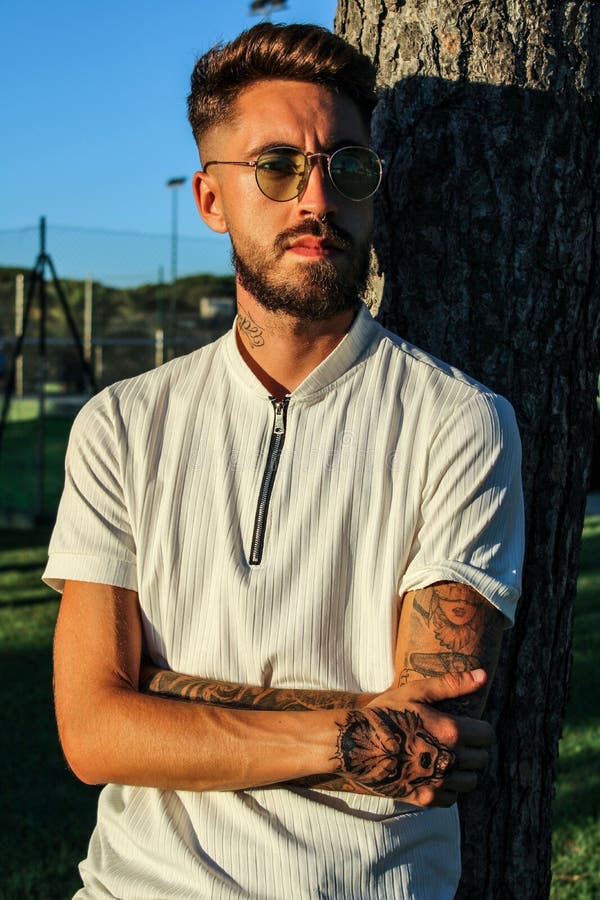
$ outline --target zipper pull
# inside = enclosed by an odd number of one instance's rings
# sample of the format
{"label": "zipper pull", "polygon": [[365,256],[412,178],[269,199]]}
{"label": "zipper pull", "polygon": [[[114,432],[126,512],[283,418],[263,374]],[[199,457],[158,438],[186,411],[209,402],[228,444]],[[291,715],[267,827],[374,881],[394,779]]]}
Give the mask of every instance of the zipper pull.
{"label": "zipper pull", "polygon": [[285,397],[282,401],[276,401],[275,398],[271,398],[274,406],[275,417],[273,433],[277,435],[285,434],[285,420],[284,418],[286,409],[289,401],[289,397]]}

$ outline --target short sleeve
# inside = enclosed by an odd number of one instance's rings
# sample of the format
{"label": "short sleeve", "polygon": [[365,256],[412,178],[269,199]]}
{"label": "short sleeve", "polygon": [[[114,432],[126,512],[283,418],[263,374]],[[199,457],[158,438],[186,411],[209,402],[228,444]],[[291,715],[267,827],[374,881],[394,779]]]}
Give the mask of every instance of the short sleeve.
{"label": "short sleeve", "polygon": [[128,451],[126,430],[118,413],[118,405],[107,389],[90,401],[79,413],[72,427],[65,462],[65,483],[50,544],[48,563],[42,578],[50,586],[61,592],[67,579],[101,583],[137,590],[136,552],[131,524],[124,498],[124,474]]}
{"label": "short sleeve", "polygon": [[422,499],[420,521],[408,564],[400,585],[400,594],[425,587],[437,581],[453,581],[469,584],[504,614],[507,626],[514,621],[517,600],[520,594],[524,539],[524,520],[521,478],[521,446],[513,409],[506,400],[493,394],[473,390],[471,397],[456,408],[441,425],[431,444]]}

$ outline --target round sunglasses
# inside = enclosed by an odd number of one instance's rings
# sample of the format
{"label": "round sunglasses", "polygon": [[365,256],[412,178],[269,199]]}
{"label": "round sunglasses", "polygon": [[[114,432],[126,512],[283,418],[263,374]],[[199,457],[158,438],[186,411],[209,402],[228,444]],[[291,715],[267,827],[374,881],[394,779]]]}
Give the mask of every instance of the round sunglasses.
{"label": "round sunglasses", "polygon": [[285,202],[294,199],[302,194],[306,187],[314,161],[318,158],[326,159],[328,175],[334,186],[341,195],[353,201],[361,201],[371,197],[377,190],[382,180],[382,163],[376,153],[368,147],[358,146],[342,147],[332,153],[304,153],[296,148],[283,146],[266,149],[255,160],[251,162],[214,160],[209,161],[203,166],[206,171],[210,165],[236,165],[254,168],[256,183],[263,194],[270,199],[279,202]]}

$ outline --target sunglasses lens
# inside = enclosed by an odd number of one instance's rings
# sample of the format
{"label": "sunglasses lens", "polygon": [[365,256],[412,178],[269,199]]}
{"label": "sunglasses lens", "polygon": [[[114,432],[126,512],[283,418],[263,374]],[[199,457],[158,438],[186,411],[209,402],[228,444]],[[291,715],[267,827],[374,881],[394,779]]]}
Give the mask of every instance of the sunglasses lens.
{"label": "sunglasses lens", "polygon": [[257,159],[255,172],[257,184],[264,195],[275,201],[286,201],[297,197],[303,188],[307,172],[307,161],[304,154],[291,148],[276,148],[263,152]]}
{"label": "sunglasses lens", "polygon": [[351,200],[363,200],[373,195],[379,187],[382,175],[381,163],[376,153],[369,148],[357,147],[345,147],[333,153],[330,160],[330,172],[333,183],[341,194]]}

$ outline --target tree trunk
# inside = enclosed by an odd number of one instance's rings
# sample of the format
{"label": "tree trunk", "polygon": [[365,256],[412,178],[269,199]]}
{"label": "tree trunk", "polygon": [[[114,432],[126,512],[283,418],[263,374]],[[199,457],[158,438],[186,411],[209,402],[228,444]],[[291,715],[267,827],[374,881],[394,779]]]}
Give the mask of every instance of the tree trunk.
{"label": "tree trunk", "polygon": [[370,56],[378,67],[382,96],[374,116],[373,142],[385,161],[386,181],[378,199],[374,268],[370,291],[381,321],[407,339],[460,368],[509,398],[515,408],[523,439],[527,545],[523,593],[515,628],[505,636],[501,664],[486,714],[497,730],[498,746],[482,789],[462,803],[463,877],[458,897],[469,898],[541,898],[549,895],[553,781],[569,680],[573,609],[597,387],[600,320],[598,214],[599,160],[600,7],[597,3],[518,0],[339,0],[335,29]]}

